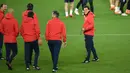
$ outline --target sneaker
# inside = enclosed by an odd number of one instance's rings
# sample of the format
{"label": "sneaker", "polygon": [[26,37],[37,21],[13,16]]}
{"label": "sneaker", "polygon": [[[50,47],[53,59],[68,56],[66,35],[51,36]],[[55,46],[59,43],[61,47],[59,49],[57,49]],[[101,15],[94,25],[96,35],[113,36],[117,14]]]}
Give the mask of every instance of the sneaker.
{"label": "sneaker", "polygon": [[7,63],[5,64],[8,66],[8,70],[12,70],[12,68],[11,64]]}
{"label": "sneaker", "polygon": [[91,61],[85,60],[81,63],[85,63],[86,64],[90,62]]}
{"label": "sneaker", "polygon": [[79,15],[79,14],[78,10],[75,9],[74,13],[77,15]]}
{"label": "sneaker", "polygon": [[29,69],[31,68],[26,68],[27,71],[31,70]]}
{"label": "sneaker", "polygon": [[129,16],[125,13],[122,13],[121,16]]}
{"label": "sneaker", "polygon": [[121,14],[121,13],[120,9],[119,11],[115,11],[115,14]]}
{"label": "sneaker", "polygon": [[1,57],[0,60],[5,60],[5,58],[3,57]]}
{"label": "sneaker", "polygon": [[72,18],[74,16],[72,15],[68,15]]}
{"label": "sneaker", "polygon": [[38,70],[40,70],[40,67],[38,66],[33,66],[33,69]]}
{"label": "sneaker", "polygon": [[91,60],[94,61],[98,62],[100,60],[97,58]]}
{"label": "sneaker", "polygon": [[53,69],[52,72],[57,72],[57,70]]}

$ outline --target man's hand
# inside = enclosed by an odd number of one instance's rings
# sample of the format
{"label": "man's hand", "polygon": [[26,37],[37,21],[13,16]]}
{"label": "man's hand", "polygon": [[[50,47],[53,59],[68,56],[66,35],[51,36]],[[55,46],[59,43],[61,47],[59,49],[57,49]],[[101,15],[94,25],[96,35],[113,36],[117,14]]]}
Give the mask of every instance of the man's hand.
{"label": "man's hand", "polygon": [[80,34],[81,36],[86,30],[84,28],[82,28]]}
{"label": "man's hand", "polygon": [[39,38],[38,41],[39,46],[43,45],[42,44],[42,40],[43,39]]}
{"label": "man's hand", "polygon": [[82,29],[83,33],[85,30],[83,27]]}
{"label": "man's hand", "polygon": [[62,46],[64,49],[67,45],[67,42],[63,42]]}
{"label": "man's hand", "polygon": [[80,34],[81,35],[84,33],[85,29],[83,28],[82,27]]}

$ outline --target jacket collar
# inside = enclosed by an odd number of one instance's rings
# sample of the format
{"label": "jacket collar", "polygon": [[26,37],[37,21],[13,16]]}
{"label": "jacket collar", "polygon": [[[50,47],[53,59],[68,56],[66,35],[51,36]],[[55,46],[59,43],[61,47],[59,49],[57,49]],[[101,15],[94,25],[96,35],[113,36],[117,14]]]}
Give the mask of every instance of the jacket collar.
{"label": "jacket collar", "polygon": [[88,16],[91,11],[90,10],[87,14],[83,14],[86,16]]}
{"label": "jacket collar", "polygon": [[54,17],[53,20],[59,20],[59,18]]}

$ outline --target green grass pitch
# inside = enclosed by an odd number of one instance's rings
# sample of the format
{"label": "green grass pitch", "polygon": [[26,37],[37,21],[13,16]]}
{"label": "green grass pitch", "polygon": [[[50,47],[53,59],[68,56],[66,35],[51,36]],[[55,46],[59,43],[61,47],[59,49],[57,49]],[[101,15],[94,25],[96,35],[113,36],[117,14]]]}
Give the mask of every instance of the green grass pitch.
{"label": "green grass pitch", "polygon": [[[80,35],[80,30],[82,26],[83,22],[83,16],[75,16],[72,18],[65,18],[64,13],[64,1],[62,0],[5,0],[0,0],[0,3],[5,3],[7,4],[9,8],[14,8],[15,12],[15,16],[18,20],[20,25],[21,21],[21,15],[22,13],[26,8],[27,3],[31,2],[35,5],[34,10],[37,14],[39,19],[41,31],[42,35],[43,35],[45,31],[45,27],[48,20],[51,19],[51,12],[54,10],[58,10],[60,13],[60,19],[66,24],[67,32],[67,44],[68,44],[66,48],[62,48],[60,54],[59,62],[59,66],[60,70],[59,69],[58,73],[130,73],[130,25],[129,20],[130,22],[130,16],[126,17],[122,17],[119,15],[114,15],[114,13],[113,12],[109,10],[109,0],[94,0],[95,12],[96,17],[95,18],[95,22],[96,34],[94,39],[95,43],[95,46],[97,50],[100,60],[99,62],[91,62],[88,64],[84,64],[80,63],[84,60],[86,53],[86,51],[84,45],[84,40],[83,35]],[[51,73],[52,67],[52,62],[49,50],[46,42],[43,37],[43,44],[40,48],[40,52],[39,65],[42,69],[40,71],[36,71],[32,69],[31,71],[27,71],[25,70],[24,59],[24,47],[23,39],[19,38],[18,39],[18,54],[16,58],[13,62],[13,66],[14,70],[12,71],[8,71],[4,61],[0,61],[0,73]],[[75,5],[76,5],[79,0],[75,0]],[[3,50],[5,56],[5,49],[4,51]]]}

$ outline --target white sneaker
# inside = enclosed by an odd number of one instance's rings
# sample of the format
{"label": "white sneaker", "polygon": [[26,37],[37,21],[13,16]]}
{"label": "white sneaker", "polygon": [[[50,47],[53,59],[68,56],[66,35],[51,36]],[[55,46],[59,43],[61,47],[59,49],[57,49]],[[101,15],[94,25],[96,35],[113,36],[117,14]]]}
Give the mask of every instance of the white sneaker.
{"label": "white sneaker", "polygon": [[53,69],[52,72],[57,72],[57,70]]}
{"label": "white sneaker", "polygon": [[27,71],[31,70],[29,69],[31,68],[26,68]]}
{"label": "white sneaker", "polygon": [[75,9],[74,13],[77,15],[79,15],[79,14],[78,10]]}
{"label": "white sneaker", "polygon": [[1,57],[0,60],[5,60],[5,58],[3,57]]}
{"label": "white sneaker", "polygon": [[129,16],[125,13],[120,14],[123,16]]}
{"label": "white sneaker", "polygon": [[116,13],[114,14],[121,14],[121,11],[119,10],[114,12]]}

